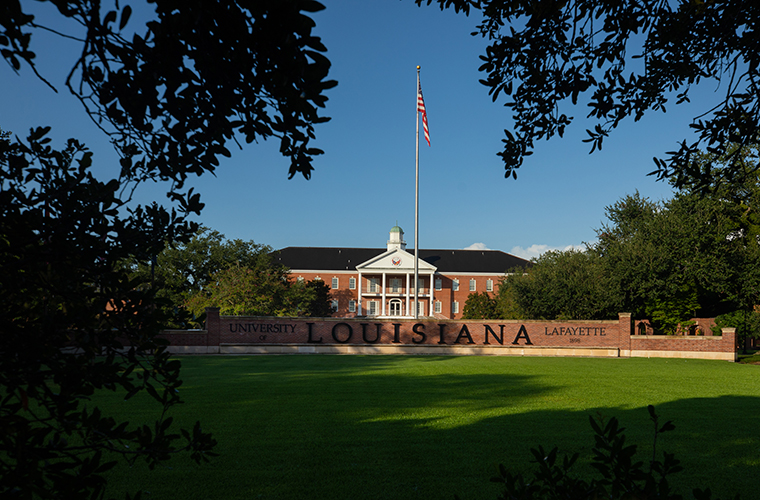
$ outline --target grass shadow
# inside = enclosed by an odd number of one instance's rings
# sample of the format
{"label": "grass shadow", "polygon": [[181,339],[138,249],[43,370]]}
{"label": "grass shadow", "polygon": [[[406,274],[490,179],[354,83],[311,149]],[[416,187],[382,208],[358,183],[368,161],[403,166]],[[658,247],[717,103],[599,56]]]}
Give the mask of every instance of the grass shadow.
{"label": "grass shadow", "polygon": [[[692,487],[709,485],[721,498],[737,492],[751,499],[758,467],[758,440],[751,432],[760,404],[760,372],[755,368],[712,362],[669,363],[661,360],[525,359],[454,357],[333,356],[188,358],[185,367],[184,406],[176,418],[186,427],[199,418],[219,441],[220,457],[201,467],[181,459],[154,473],[118,468],[111,477],[114,490],[141,487],[153,493],[152,498],[381,498],[385,499],[430,498],[495,498],[495,488],[489,481],[500,461],[513,470],[529,470],[530,447],[558,445],[561,451],[581,453],[580,469],[588,471],[588,452],[594,440],[588,421],[590,415],[616,416],[628,430],[628,441],[640,445],[642,461],[650,458],[652,428],[645,405],[654,403],[663,420],[673,420],[677,430],[663,436],[658,449],[675,453],[686,469],[673,480],[687,498]],[[147,414],[138,413],[131,416],[138,421]]]}

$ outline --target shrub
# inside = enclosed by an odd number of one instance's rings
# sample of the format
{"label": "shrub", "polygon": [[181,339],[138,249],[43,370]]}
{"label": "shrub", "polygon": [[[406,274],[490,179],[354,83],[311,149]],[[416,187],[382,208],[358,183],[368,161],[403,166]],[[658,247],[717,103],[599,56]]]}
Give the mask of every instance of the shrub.
{"label": "shrub", "polygon": [[[599,476],[587,480],[571,473],[571,469],[579,457],[578,453],[558,459],[558,448],[554,447],[548,452],[542,447],[531,449],[536,467],[532,478],[520,473],[512,474],[500,463],[498,474],[490,480],[503,485],[498,500],[580,500],[584,499],[637,500],[682,500],[683,496],[673,491],[667,477],[681,471],[680,461],[666,451],[661,461],[657,459],[657,439],[659,434],[676,429],[671,421],[667,421],[661,427],[653,406],[649,404],[648,409],[654,428],[654,438],[652,458],[648,463],[636,460],[637,445],[627,445],[624,430],[616,418],[590,417],[590,423],[595,435],[595,443],[592,449],[592,466]],[[708,490],[693,489],[692,493],[695,500],[712,500],[712,492]]]}
{"label": "shrub", "polygon": [[722,328],[736,328],[737,338],[741,339],[757,337],[760,332],[760,316],[757,312],[751,311],[739,310],[717,316],[715,320],[715,325],[711,327],[714,335],[722,335]]}

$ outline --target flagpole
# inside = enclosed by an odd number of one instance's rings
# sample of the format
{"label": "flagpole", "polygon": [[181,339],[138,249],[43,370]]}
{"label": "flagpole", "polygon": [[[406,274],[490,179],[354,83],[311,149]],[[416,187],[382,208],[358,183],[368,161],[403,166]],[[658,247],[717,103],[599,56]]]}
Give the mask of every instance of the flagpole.
{"label": "flagpole", "polygon": [[[419,229],[418,225],[419,221],[419,116],[418,103],[415,104],[416,118],[416,162],[415,185],[415,251],[414,274],[414,320],[418,319],[419,308],[418,303],[418,282],[419,266],[418,262],[419,258],[419,250],[418,243]],[[420,67],[418,64],[417,69],[417,77],[416,100],[419,100],[420,78]]]}

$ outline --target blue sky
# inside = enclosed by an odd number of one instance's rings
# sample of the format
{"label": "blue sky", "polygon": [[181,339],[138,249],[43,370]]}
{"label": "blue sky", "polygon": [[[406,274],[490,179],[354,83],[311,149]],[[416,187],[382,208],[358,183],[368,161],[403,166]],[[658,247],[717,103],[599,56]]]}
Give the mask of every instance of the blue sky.
{"label": "blue sky", "polygon": [[[677,141],[692,137],[687,127],[692,117],[709,109],[716,87],[701,88],[688,106],[668,106],[668,113],[652,113],[639,122],[625,122],[606,140],[603,150],[589,155],[583,119],[576,121],[563,137],[542,142],[519,170],[517,180],[506,179],[499,156],[504,128],[511,128],[511,116],[501,103],[493,103],[485,88],[477,81],[485,76],[477,71],[486,41],[470,35],[480,19],[432,7],[417,7],[412,0],[322,0],[327,9],[313,16],[332,63],[331,77],[340,83],[329,91],[325,114],[333,120],[317,127],[315,146],[327,152],[315,160],[312,179],[287,179],[288,161],[278,155],[276,141],[249,145],[224,160],[214,176],[205,176],[193,182],[206,205],[199,222],[232,237],[277,247],[302,246],[384,247],[391,227],[400,224],[410,249],[414,244],[414,206],[416,65],[422,66],[421,78],[430,125],[431,148],[420,139],[420,247],[461,249],[473,246],[506,251],[529,259],[545,249],[562,249],[592,241],[604,218],[604,207],[635,191],[656,200],[671,196],[670,186],[645,175],[655,168],[651,158],[676,148]],[[47,35],[35,40],[39,70],[60,89],[56,95],[25,69],[19,77],[5,64],[0,69],[0,128],[23,136],[32,125],[51,125],[57,146],[70,136],[83,140],[94,152],[99,176],[115,175],[117,159],[105,139],[62,85],[76,53],[76,46]],[[145,186],[138,194],[139,202],[164,201],[162,186]],[[35,6],[39,21],[55,20],[51,5]],[[579,119],[587,114],[584,105],[562,111]]]}

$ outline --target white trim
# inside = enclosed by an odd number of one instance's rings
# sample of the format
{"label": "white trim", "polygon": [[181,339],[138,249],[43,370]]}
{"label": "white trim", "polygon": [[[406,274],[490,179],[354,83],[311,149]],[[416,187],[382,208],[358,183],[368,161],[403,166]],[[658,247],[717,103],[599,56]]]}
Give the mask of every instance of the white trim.
{"label": "white trim", "polygon": [[408,316],[411,316],[410,301],[410,280],[411,278],[409,273],[406,273],[406,311]]}
{"label": "white trim", "polygon": [[[367,315],[370,316],[375,316],[379,315],[377,309],[378,301],[374,300],[370,300],[366,302],[368,303],[367,311]],[[374,314],[372,311],[374,308]]]}
{"label": "white trim", "polygon": [[362,273],[358,271],[358,285],[356,289],[357,291],[357,315],[362,315],[362,292],[363,294],[362,287]]}
{"label": "white trim", "polygon": [[[502,277],[515,275],[520,273],[488,272],[444,272],[436,270],[435,275],[444,277],[467,276],[485,276]],[[302,273],[317,274],[329,273],[338,274],[357,274],[358,269],[356,270],[341,270],[319,269],[290,269],[290,275]],[[394,270],[400,274],[404,273],[407,270],[404,268],[387,269],[391,274]],[[369,269],[373,272],[377,271],[379,273],[381,269]],[[421,259],[421,263],[426,262]],[[362,269],[362,271],[366,271],[366,269]]]}
{"label": "white trim", "polygon": [[[516,275],[517,273],[489,272],[444,272],[436,270],[435,275],[444,277],[467,276],[487,276],[500,277]],[[358,266],[356,270],[341,270],[319,269],[290,269],[290,275],[301,273],[318,274],[328,273],[337,274],[357,274]],[[392,274],[394,270],[400,274],[404,273],[407,270],[403,268],[387,269]],[[370,271],[380,273],[380,269],[370,269]],[[426,262],[421,259],[421,263]],[[362,269],[362,271],[367,271],[366,269]]]}
{"label": "white trim", "polygon": [[434,315],[433,314],[433,303],[434,299],[435,283],[434,284],[435,274],[431,273],[429,278],[430,282],[429,297],[429,304],[430,316]]}
{"label": "white trim", "polygon": [[444,277],[469,276],[479,277],[486,276],[501,277],[513,275],[516,273],[511,273],[507,274],[503,272],[439,272],[435,273]]}
{"label": "white trim", "polygon": [[384,271],[382,274],[382,280],[381,299],[382,297],[381,313],[384,317],[386,314],[386,291],[387,283],[386,274]]}
{"label": "white trim", "polygon": [[[393,298],[388,301],[389,309],[389,316],[396,317],[404,316],[403,315],[403,304],[400,298]],[[397,304],[399,310],[397,314],[394,314],[393,309],[393,304]]]}
{"label": "white trim", "polygon": [[304,273],[321,274],[327,273],[338,274],[356,274],[356,270],[342,270],[320,269],[291,269],[289,274],[300,274]]}
{"label": "white trim", "polygon": [[[404,250],[398,249],[393,249],[382,253],[356,266],[357,270],[376,272],[386,271],[390,273],[400,273],[413,270],[415,259],[414,255]],[[422,270],[435,272],[438,268],[419,258],[418,267]],[[391,262],[394,257],[400,258],[402,263],[398,266],[394,266]]]}

